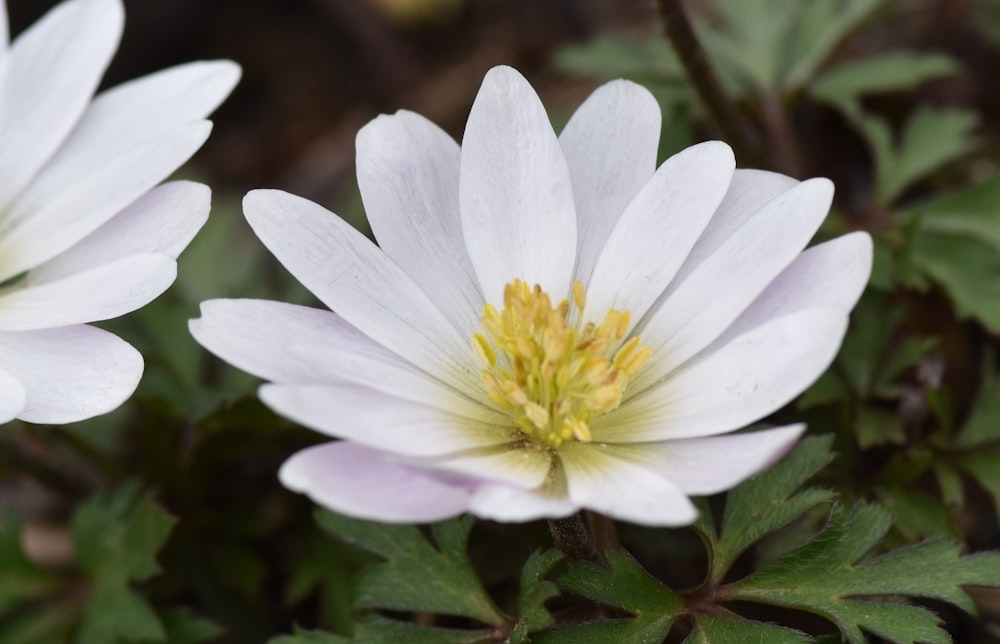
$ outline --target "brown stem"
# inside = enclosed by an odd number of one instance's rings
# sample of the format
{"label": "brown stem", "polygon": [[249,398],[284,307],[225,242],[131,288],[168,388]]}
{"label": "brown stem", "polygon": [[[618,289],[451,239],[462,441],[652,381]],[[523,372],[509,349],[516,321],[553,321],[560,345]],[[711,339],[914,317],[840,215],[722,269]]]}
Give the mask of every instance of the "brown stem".
{"label": "brown stem", "polygon": [[714,70],[709,63],[705,53],[694,32],[681,0],[658,0],[659,11],[664,23],[665,34],[677,54],[690,82],[713,120],[721,131],[723,136],[733,147],[738,157],[756,165],[760,165],[761,157],[754,133],[746,119],[724,91]]}
{"label": "brown stem", "polygon": [[771,152],[771,164],[774,169],[794,177],[802,177],[804,172],[804,162],[786,109],[781,97],[772,95],[765,98],[762,105],[764,125],[767,131],[769,141],[773,144]]}
{"label": "brown stem", "polygon": [[556,519],[548,519],[549,528],[556,546],[571,559],[584,560],[602,564],[604,559],[597,549],[579,513],[568,517]]}
{"label": "brown stem", "polygon": [[15,426],[4,428],[6,434],[0,444],[0,467],[8,468],[27,474],[46,487],[67,497],[75,499],[85,497],[94,487],[96,482],[89,472],[85,472],[77,466],[54,454],[50,447],[38,438],[34,432]]}
{"label": "brown stem", "polygon": [[618,535],[616,525],[612,519],[596,513],[587,511],[586,515],[588,528],[593,536],[598,551],[614,550],[618,550],[622,549]]}

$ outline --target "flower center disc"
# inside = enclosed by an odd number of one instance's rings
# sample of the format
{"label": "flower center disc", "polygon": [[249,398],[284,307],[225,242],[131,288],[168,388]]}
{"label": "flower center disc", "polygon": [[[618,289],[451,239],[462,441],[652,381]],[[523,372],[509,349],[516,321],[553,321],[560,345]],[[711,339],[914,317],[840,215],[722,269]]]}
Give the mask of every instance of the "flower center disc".
{"label": "flower center disc", "polygon": [[577,312],[575,324],[570,324],[570,301],[563,300],[554,308],[548,295],[537,284],[533,289],[521,280],[515,280],[505,286],[503,311],[486,303],[482,319],[484,332],[473,335],[474,348],[487,367],[481,373],[481,379],[491,400],[514,417],[521,431],[530,439],[551,448],[558,448],[567,440],[591,441],[589,422],[619,406],[628,382],[642,367],[651,356],[651,349],[641,347],[638,336],[621,345],[630,323],[630,312],[610,309],[599,324],[580,322],[586,301],[584,288],[580,282],[573,284],[572,299]]}

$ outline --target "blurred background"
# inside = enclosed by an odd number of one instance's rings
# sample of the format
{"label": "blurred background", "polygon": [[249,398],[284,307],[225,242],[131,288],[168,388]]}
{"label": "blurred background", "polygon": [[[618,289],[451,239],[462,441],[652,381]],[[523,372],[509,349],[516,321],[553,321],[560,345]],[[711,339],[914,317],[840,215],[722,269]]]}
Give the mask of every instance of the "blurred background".
{"label": "blurred background", "polygon": [[[324,537],[314,525],[311,504],[278,486],[276,468],[293,451],[321,438],[276,417],[254,399],[257,382],[207,355],[187,336],[186,323],[204,298],[259,297],[306,303],[314,300],[264,251],[243,221],[238,202],[253,187],[281,188],[316,201],[368,232],[354,176],[354,136],[376,114],[409,108],[427,116],[458,138],[484,72],[498,63],[516,66],[538,90],[558,129],[593,88],[610,78],[627,77],[653,90],[664,112],[661,158],[699,140],[724,136],[693,91],[666,37],[656,4],[647,0],[125,0],[127,19],[121,46],[105,77],[105,87],[178,63],[228,57],[243,65],[243,81],[214,116],[214,135],[181,174],[214,187],[211,221],[181,257],[178,283],[149,308],[106,325],[144,351],[148,370],[134,399],[113,414],[65,428],[12,424],[0,437],[0,510],[8,513],[0,544],[17,542],[42,572],[0,581],[0,643],[61,641],[91,619],[94,642],[148,641],[94,615],[122,608],[114,603],[94,607],[92,576],[77,552],[87,524],[130,535],[153,499],[165,512],[163,538],[143,541],[163,572],[135,578],[133,588],[159,615],[174,642],[259,643],[298,624],[347,632],[352,620],[348,578],[369,556]],[[822,0],[693,0],[687,3],[712,62],[748,134],[738,165],[835,179],[836,209],[822,236],[863,228],[876,235],[876,271],[840,360],[828,376],[779,417],[809,419],[812,431],[834,433],[840,458],[823,476],[846,499],[877,498],[896,514],[891,546],[946,533],[973,550],[1000,547],[996,508],[1000,494],[1000,396],[996,361],[1000,311],[1000,0]],[[544,527],[480,524],[472,548],[485,580],[501,596],[512,591],[511,574],[545,535]],[[671,534],[671,563],[649,532],[622,526],[624,542],[663,579],[696,583],[704,557],[692,535]],[[993,641],[1000,602],[994,592],[976,591],[986,617],[964,621],[941,606],[959,641]],[[12,34],[17,34],[57,3],[49,0],[7,0]],[[816,629],[810,618],[798,616],[797,628]]]}

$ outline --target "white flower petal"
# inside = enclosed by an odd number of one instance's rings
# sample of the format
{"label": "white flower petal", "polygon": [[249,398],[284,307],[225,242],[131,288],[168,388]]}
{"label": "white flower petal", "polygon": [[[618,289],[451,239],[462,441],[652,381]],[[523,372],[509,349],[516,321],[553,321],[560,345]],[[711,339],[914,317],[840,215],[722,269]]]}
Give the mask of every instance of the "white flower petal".
{"label": "white flower petal", "polygon": [[716,342],[723,343],[768,321],[794,312],[812,308],[830,308],[850,312],[862,294],[870,276],[873,257],[872,238],[865,232],[854,232],[807,249],[796,258],[739,317]]}
{"label": "white flower petal", "polygon": [[655,170],[661,123],[660,109],[653,95],[640,85],[624,80],[616,80],[603,85],[593,92],[575,112],[559,136],[559,142],[565,155],[572,181],[578,228],[578,245],[576,279],[588,284],[597,257],[611,231],[628,204],[650,178]]}
{"label": "white flower petal", "polygon": [[527,81],[514,69],[501,66],[487,72],[470,114],[463,137],[461,160],[460,202],[464,238],[484,296],[492,304],[501,306],[504,286],[516,277],[531,285],[538,284],[557,301],[569,293],[574,268],[576,249],[576,221],[571,182],[565,158],[541,102]]}
{"label": "white flower petal", "polygon": [[463,241],[459,208],[459,182],[460,150],[458,144],[445,132],[423,117],[411,112],[401,111],[391,116],[380,116],[361,129],[357,137],[357,165],[358,183],[369,222],[380,247],[426,294],[463,335],[470,337],[479,329],[483,300]]}
{"label": "white flower petal", "polygon": [[350,442],[336,442],[312,447],[296,453],[282,465],[279,474],[282,484],[290,490],[305,493],[315,502],[337,512],[355,517],[389,523],[412,523],[435,522],[461,514],[467,507],[470,495],[469,487],[444,481],[423,470],[395,460],[391,455]]}
{"label": "white flower petal", "polygon": [[106,331],[85,325],[77,325],[45,330],[9,333],[0,333],[0,366],[14,375],[27,392],[27,403],[18,416],[22,420],[35,423],[65,423],[79,421],[108,412],[118,407],[132,394],[142,374],[143,364],[141,355],[127,343]]}
{"label": "white flower petal", "polygon": [[[320,384],[339,380],[336,370],[327,362],[307,352],[290,352],[289,345],[293,342],[307,346],[319,346],[326,343],[347,344],[359,352],[371,354],[376,358],[392,359],[391,353],[329,311],[279,302],[248,299],[217,299],[201,302],[201,317],[189,321],[189,329],[196,340],[215,355],[243,370],[263,379],[290,384]],[[277,332],[285,341],[276,341]]]}
{"label": "white flower petal", "polygon": [[737,429],[766,416],[792,400],[825,371],[836,355],[847,327],[847,313],[839,309],[807,309],[772,320],[724,344],[712,346],[660,383],[599,419],[591,427],[594,442],[647,442],[713,435]]}
{"label": "white flower petal", "polygon": [[579,506],[567,498],[563,498],[547,496],[539,492],[501,484],[480,484],[476,488],[469,503],[468,512],[484,519],[505,522],[524,522],[547,518],[556,518],[568,516],[580,510]]}
{"label": "white flower petal", "polygon": [[204,119],[229,95],[240,77],[240,67],[232,61],[219,60],[194,62],[177,66],[117,85],[99,94],[95,98],[40,179],[60,183],[59,174],[77,174],[77,168],[101,164],[129,149],[186,123]]}
{"label": "white flower petal", "polygon": [[5,50],[9,43],[9,26],[6,6],[6,2],[0,2],[0,59],[2,59],[6,54]]}
{"label": "white flower petal", "polygon": [[58,5],[20,35],[13,43],[6,57],[6,73],[0,93],[0,163],[0,212],[20,193],[59,146],[81,116],[118,44],[124,20],[123,10],[119,0],[72,0]]}
{"label": "white flower petal", "polygon": [[[0,366],[0,424],[11,421],[19,415],[25,406],[27,398],[25,390],[18,378]],[[0,1],[0,11],[3,11],[3,3]]]}
{"label": "white flower petal", "polygon": [[514,447],[505,445],[492,448],[486,448],[432,461],[433,467],[438,470],[460,474],[481,480],[515,486],[527,490],[536,489],[544,483],[552,471],[553,463],[553,456],[546,451],[529,445]]}
{"label": "white flower petal", "polygon": [[679,283],[670,287],[662,304],[650,316],[639,332],[644,344],[653,350],[653,356],[631,386],[633,393],[642,391],[706,347],[722,333],[802,250],[824,219],[832,200],[833,186],[827,179],[813,179],[798,184],[769,202],[751,217]]}
{"label": "white flower petal", "polygon": [[244,210],[248,221],[260,239],[299,281],[346,321],[392,351],[474,399],[486,399],[478,378],[478,366],[471,347],[471,339],[461,337],[452,325],[405,273],[372,243],[334,214],[311,202],[279,191],[257,190],[249,193],[244,200]]}
{"label": "white flower petal", "polygon": [[674,284],[680,284],[707,258],[713,255],[723,243],[727,240],[763,207],[780,195],[801,182],[778,173],[753,169],[736,169],[724,199],[677,274]]}
{"label": "white flower petal", "polygon": [[587,310],[595,312],[598,322],[610,308],[631,311],[633,325],[641,318],[670,282],[722,201],[735,169],[735,160],[731,149],[724,143],[713,141],[689,147],[666,160],[629,204],[608,238],[595,264],[591,280],[587,287]]}
{"label": "white flower petal", "polygon": [[646,443],[627,446],[608,446],[611,450],[644,465],[675,483],[685,493],[691,495],[708,495],[727,490],[772,465],[792,448],[806,427],[801,424],[739,434],[665,441],[658,443]]}
{"label": "white flower petal", "polygon": [[[16,203],[0,239],[0,279],[6,279],[49,260],[85,237],[168,176],[197,150],[208,136],[212,125],[206,121],[194,121],[171,129],[168,133],[134,147],[99,167],[77,166],[74,173],[64,173],[65,183],[57,187],[46,182],[35,183]],[[38,185],[49,184],[53,191],[39,192]]]}
{"label": "white flower petal", "polygon": [[50,282],[32,285],[0,295],[0,331],[16,331],[47,328],[110,319],[142,307],[168,288],[176,276],[176,263],[171,259],[157,254],[141,254],[128,257],[99,267]]}
{"label": "white flower petal", "polygon": [[516,437],[510,427],[492,425],[445,410],[393,397],[368,388],[354,385],[271,385],[263,385],[259,391],[259,398],[278,414],[330,436],[353,441],[392,453],[411,456],[441,456],[465,450],[506,444]]}
{"label": "white flower petal", "polygon": [[[509,416],[480,401],[474,401],[390,352],[365,336],[365,342],[354,345],[348,340],[331,338],[326,344],[316,345],[294,342],[287,347],[291,354],[324,363],[334,377],[334,382],[351,382],[402,399],[447,410],[457,414],[489,423],[507,426],[513,422]],[[382,351],[378,353],[369,351],[371,345]],[[389,354],[388,360],[381,353]]]}
{"label": "white flower petal", "polygon": [[674,483],[642,466],[617,455],[600,445],[574,442],[564,445],[559,454],[565,472],[570,499],[577,504],[610,517],[642,525],[667,527],[689,525],[697,518],[697,511],[689,499]]}
{"label": "white flower petal", "polygon": [[211,190],[205,185],[188,181],[175,181],[155,187],[74,246],[45,263],[31,270],[28,276],[29,282],[44,282],[67,276],[136,254],[155,253],[175,259],[190,242],[207,220],[210,208]]}
{"label": "white flower petal", "polygon": [[[493,423],[507,423],[510,418],[482,404],[471,400],[401,358],[359,331],[331,312],[307,307],[261,300],[212,300],[202,303],[202,317],[190,321],[189,327],[196,340],[219,357],[247,372],[283,384],[331,384],[348,382],[363,385],[390,395]],[[285,342],[274,342],[274,329],[281,329]]]}

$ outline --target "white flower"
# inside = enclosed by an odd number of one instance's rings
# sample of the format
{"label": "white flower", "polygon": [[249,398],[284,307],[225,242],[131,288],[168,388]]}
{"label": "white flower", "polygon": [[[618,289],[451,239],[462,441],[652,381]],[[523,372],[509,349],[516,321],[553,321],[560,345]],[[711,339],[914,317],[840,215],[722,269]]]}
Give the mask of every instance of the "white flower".
{"label": "white flower", "polygon": [[132,393],[142,373],[142,358],[135,349],[115,336],[83,323],[113,318],[143,306],[166,289],[175,278],[175,258],[205,222],[211,193],[202,185],[181,180],[156,187],[201,146],[212,127],[204,118],[230,92],[240,73],[231,62],[203,62],[180,66],[93,95],[120,39],[124,17],[120,0],[71,0],[58,5],[8,45],[6,6],[0,1],[0,423],[16,418],[36,423],[66,423],[114,410]]}
{"label": "white flower", "polygon": [[828,212],[834,188],[825,178],[800,182],[769,172],[735,169],[731,150],[719,141],[695,145],[654,168],[661,113],[648,91],[623,80],[602,86],[582,105],[557,139],[534,91],[516,71],[502,66],[487,73],[469,118],[461,148],[439,128],[412,112],[378,117],[357,138],[358,182],[378,248],[326,209],[279,191],[253,191],[243,201],[248,222],[282,264],[334,312],[266,301],[222,300],[206,301],[190,329],[201,344],[236,366],[273,382],[260,388],[261,399],[280,414],[342,440],[304,450],[287,461],[279,474],[284,484],[341,513],[390,522],[426,522],[464,513],[506,521],[563,516],[584,508],[636,523],[667,526],[691,523],[697,514],[688,496],[719,493],[769,465],[794,444],[802,425],[724,436],[782,407],[819,376],[838,351],[851,309],[871,272],[871,240],[859,232],[802,251]]}

